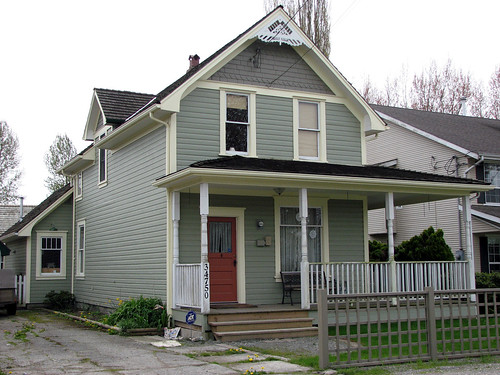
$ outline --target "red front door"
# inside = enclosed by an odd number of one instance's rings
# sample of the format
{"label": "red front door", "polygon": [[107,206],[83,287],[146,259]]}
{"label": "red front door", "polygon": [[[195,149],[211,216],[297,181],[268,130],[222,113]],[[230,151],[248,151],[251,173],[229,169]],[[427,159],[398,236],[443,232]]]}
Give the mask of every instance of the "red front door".
{"label": "red front door", "polygon": [[208,258],[210,266],[210,282],[211,302],[237,302],[236,273],[236,219],[224,217],[208,217]]}

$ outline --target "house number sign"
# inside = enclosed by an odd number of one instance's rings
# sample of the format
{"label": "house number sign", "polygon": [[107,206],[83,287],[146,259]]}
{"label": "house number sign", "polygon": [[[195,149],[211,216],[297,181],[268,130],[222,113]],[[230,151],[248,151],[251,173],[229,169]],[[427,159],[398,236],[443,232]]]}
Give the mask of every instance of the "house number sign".
{"label": "house number sign", "polygon": [[204,271],[204,297],[205,299],[209,299],[209,264],[207,263],[205,263],[203,273]]}

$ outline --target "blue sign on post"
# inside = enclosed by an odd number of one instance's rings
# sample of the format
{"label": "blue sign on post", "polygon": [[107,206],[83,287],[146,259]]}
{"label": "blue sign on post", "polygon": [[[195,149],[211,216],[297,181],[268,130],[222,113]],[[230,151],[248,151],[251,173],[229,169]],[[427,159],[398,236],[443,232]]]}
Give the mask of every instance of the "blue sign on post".
{"label": "blue sign on post", "polygon": [[186,315],[186,319],[185,319],[187,324],[191,325],[192,324],[196,321],[196,313],[193,311],[189,311]]}

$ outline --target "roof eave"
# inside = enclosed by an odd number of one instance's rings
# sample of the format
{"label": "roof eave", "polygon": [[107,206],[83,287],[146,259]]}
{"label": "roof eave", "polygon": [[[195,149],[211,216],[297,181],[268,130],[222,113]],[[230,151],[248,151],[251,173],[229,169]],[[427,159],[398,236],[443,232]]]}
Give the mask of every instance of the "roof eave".
{"label": "roof eave", "polygon": [[361,191],[407,191],[411,190],[422,191],[431,189],[441,193],[446,193],[451,196],[464,195],[491,190],[491,185],[466,183],[451,183],[383,178],[361,177],[281,172],[239,170],[189,167],[161,178],[153,182],[153,186],[171,189],[177,189],[195,185],[202,182],[222,184],[245,185],[257,183],[261,186],[268,186],[295,187],[327,188],[334,189],[339,187]]}

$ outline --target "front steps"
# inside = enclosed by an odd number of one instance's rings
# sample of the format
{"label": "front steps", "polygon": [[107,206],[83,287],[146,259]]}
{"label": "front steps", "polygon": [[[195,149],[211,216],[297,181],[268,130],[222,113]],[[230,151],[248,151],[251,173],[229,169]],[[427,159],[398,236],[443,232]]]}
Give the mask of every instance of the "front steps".
{"label": "front steps", "polygon": [[279,311],[267,311],[225,312],[221,311],[208,316],[208,322],[211,327],[214,338],[219,341],[233,341],[249,339],[280,338],[315,336],[317,335],[317,328],[312,326],[313,318],[308,318],[308,311],[298,310],[283,310]]}

